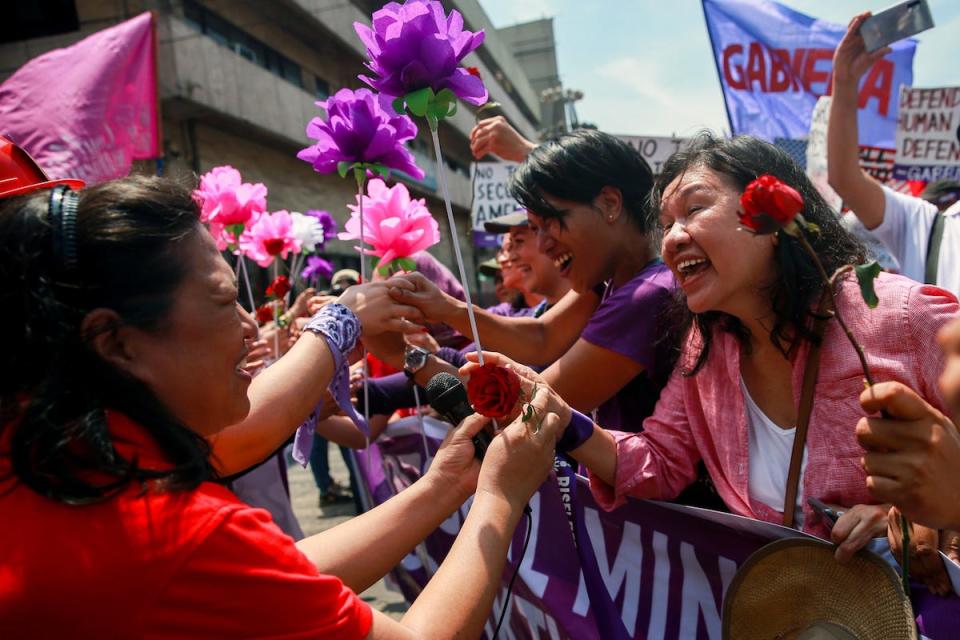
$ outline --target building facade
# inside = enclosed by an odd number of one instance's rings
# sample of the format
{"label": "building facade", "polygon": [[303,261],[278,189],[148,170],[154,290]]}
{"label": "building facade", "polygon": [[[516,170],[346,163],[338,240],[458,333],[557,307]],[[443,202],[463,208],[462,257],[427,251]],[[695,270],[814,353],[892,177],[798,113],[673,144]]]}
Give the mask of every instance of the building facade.
{"label": "building facade", "polygon": [[[356,76],[364,71],[364,49],[352,26],[355,21],[369,24],[371,14],[384,3],[359,0],[41,0],[16,4],[0,35],[0,82],[28,60],[54,48],[65,47],[87,35],[149,10],[156,16],[159,90],[161,100],[163,156],[157,163],[139,162],[136,172],[159,172],[192,185],[197,175],[223,163],[236,167],[248,181],[265,183],[269,189],[268,205],[271,210],[327,209],[342,224],[348,216],[347,203],[355,200],[355,184],[336,175],[320,175],[294,154],[311,142],[304,133],[307,122],[321,112],[313,103],[340,89],[366,86]],[[467,30],[486,29],[485,43],[464,60],[464,64],[478,68],[491,96],[514,126],[527,137],[536,139],[541,128],[540,96],[476,0],[444,0],[445,9],[461,11]],[[476,254],[471,246],[469,213],[471,201],[469,133],[476,120],[476,108],[461,102],[457,115],[443,122],[439,130],[455,216],[471,285],[476,288],[475,265],[486,256]],[[427,175],[422,181],[404,180],[415,197],[426,197],[431,211],[440,224],[443,241],[430,252],[454,269],[453,249],[438,184],[432,143],[426,123],[418,123],[420,134],[410,147]],[[356,265],[357,257],[351,242],[332,241],[327,255],[339,266]]]}

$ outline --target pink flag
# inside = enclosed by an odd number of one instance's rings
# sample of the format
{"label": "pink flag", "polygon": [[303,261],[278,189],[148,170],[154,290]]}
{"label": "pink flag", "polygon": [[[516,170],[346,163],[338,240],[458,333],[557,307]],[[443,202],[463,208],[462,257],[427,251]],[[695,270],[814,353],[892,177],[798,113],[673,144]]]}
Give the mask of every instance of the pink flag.
{"label": "pink flag", "polygon": [[159,145],[154,34],[151,14],[146,12],[114,27],[97,32],[69,47],[51,51],[28,62],[0,86],[0,131],[28,151],[52,178],[80,178],[91,184],[128,175],[133,160],[160,157]]}

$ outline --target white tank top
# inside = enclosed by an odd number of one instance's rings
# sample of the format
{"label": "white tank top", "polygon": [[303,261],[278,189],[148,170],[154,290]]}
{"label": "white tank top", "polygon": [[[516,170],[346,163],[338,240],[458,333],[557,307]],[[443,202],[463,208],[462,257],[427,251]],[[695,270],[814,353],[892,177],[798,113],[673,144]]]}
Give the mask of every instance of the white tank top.
{"label": "white tank top", "polygon": [[[765,504],[778,512],[782,512],[786,493],[786,485],[796,428],[784,429],[772,422],[755,403],[741,376],[740,383],[745,403],[749,437],[749,476],[748,485],[750,497]],[[802,524],[803,478],[807,463],[808,453],[806,448],[802,457],[795,521],[798,527]]]}

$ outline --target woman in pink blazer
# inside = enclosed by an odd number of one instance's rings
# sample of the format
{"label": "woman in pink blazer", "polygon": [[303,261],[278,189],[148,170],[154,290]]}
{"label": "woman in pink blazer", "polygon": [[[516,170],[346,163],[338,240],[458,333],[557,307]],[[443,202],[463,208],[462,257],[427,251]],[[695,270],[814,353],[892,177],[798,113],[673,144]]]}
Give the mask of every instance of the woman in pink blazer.
{"label": "woman in pink blazer", "polygon": [[[772,174],[804,196],[803,216],[821,229],[810,241],[829,274],[842,265],[863,263],[864,247],[844,229],[800,168],[778,148],[749,136],[725,140],[704,134],[666,163],[652,194],[663,230],[661,256],[676,277],[683,293],[678,326],[685,334],[676,369],[640,433],[605,432],[574,412],[560,445],[590,470],[592,490],[602,505],[612,510],[627,496],[671,500],[695,478],[697,465],[702,459],[722,499],[734,514],[782,523],[786,483],[805,365],[813,341],[812,320],[821,289],[815,266],[796,239],[782,232],[758,236],[739,227],[739,199],[746,185],[762,174]],[[875,537],[886,535],[888,505],[877,504],[867,490],[855,429],[864,412],[858,400],[864,384],[859,360],[836,322],[828,321],[823,335],[820,367],[795,510],[797,527],[824,537],[830,536],[829,524],[808,506],[807,498],[818,498],[843,513],[831,531],[842,561]],[[895,275],[881,274],[875,283],[880,306],[867,308],[853,275],[839,284],[836,304],[865,350],[876,381],[901,381],[939,409],[947,412],[936,382],[944,361],[935,339],[938,330],[958,313],[957,299],[949,292]],[[572,413],[556,397],[552,409],[564,418]],[[518,368],[531,383],[534,374]]]}

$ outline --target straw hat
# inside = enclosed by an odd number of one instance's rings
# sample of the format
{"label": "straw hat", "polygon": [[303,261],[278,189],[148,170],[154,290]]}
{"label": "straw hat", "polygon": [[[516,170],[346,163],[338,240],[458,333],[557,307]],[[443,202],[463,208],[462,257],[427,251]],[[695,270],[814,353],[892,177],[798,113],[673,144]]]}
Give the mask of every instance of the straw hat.
{"label": "straw hat", "polygon": [[834,557],[834,546],[822,541],[793,538],[777,541],[765,546],[750,556],[738,571],[726,593],[723,606],[722,638],[733,640],[916,640],[917,636],[912,608],[902,589],[899,576],[887,563],[873,553],[861,551],[847,564],[839,564]]}

